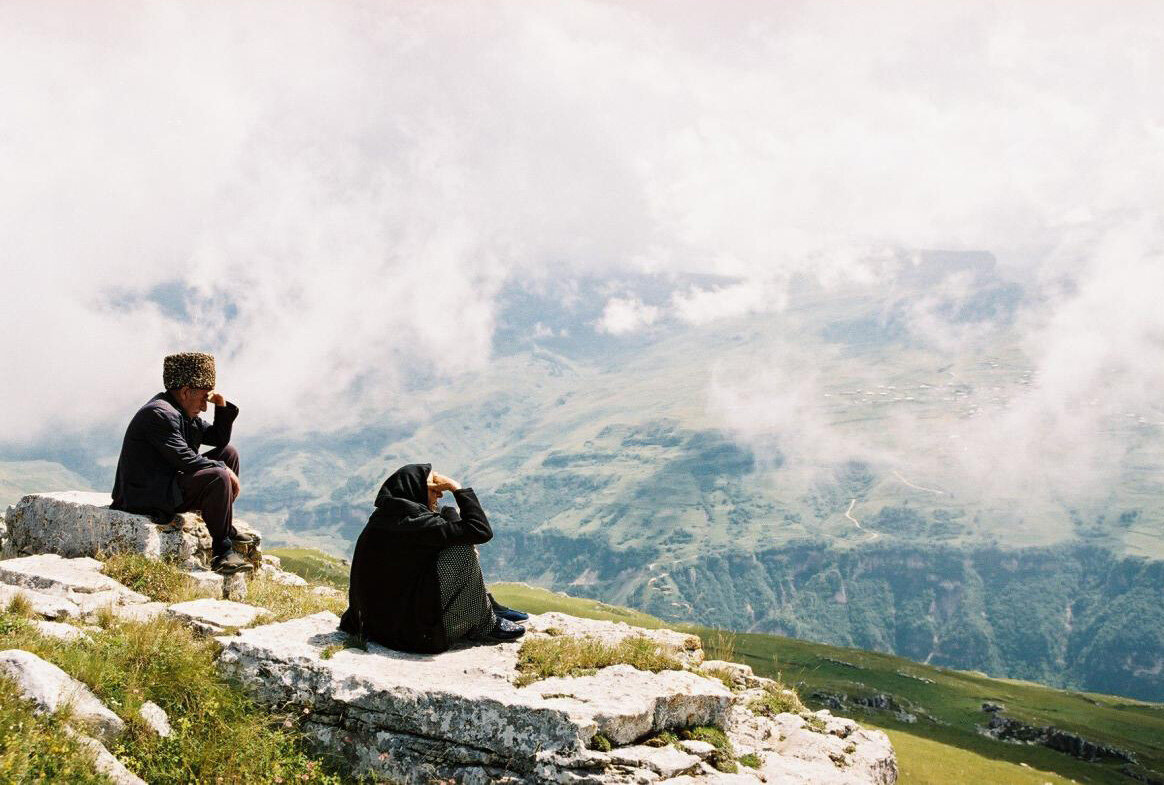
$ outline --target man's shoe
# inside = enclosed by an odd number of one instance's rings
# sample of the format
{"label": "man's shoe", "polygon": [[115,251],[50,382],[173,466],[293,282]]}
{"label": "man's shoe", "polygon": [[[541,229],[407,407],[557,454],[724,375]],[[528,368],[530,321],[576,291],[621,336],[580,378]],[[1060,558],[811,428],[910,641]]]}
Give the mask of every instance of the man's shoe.
{"label": "man's shoe", "polygon": [[248,545],[256,542],[256,538],[249,534],[235,530],[230,536],[233,544]]}
{"label": "man's shoe", "polygon": [[238,553],[232,551],[212,559],[211,568],[214,572],[224,575],[229,575],[234,573],[251,571],[254,567],[251,563],[241,557]]}
{"label": "man's shoe", "polygon": [[498,618],[493,628],[486,636],[487,640],[498,641],[510,641],[519,638],[525,634],[525,628],[519,625],[513,623],[503,618]]}
{"label": "man's shoe", "polygon": [[493,611],[500,618],[513,622],[522,622],[529,619],[529,614],[524,612],[506,607],[498,602],[490,594],[490,599]]}

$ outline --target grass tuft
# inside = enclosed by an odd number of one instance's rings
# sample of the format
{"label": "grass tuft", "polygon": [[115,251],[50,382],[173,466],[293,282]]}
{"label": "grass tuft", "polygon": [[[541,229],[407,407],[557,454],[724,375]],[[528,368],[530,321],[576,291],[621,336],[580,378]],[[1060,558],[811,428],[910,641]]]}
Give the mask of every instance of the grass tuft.
{"label": "grass tuft", "polygon": [[603,752],[609,752],[613,747],[611,741],[604,735],[598,732],[591,740],[589,747],[591,749]]}
{"label": "grass tuft", "polygon": [[763,763],[761,759],[756,753],[749,753],[736,758],[739,764],[755,769],[759,769]]}
{"label": "grass tuft", "polygon": [[347,606],[347,597],[331,597],[314,594],[308,587],[290,586],[278,583],[259,572],[247,585],[247,603],[268,609],[271,613],[266,622],[284,621],[324,611],[342,614]]}
{"label": "grass tuft", "polygon": [[103,573],[136,592],[146,595],[154,600],[169,603],[185,601],[195,598],[194,583],[180,568],[171,563],[150,559],[139,553],[124,553],[111,556],[104,562]]}
{"label": "grass tuft", "polygon": [[555,638],[532,638],[525,641],[519,650],[517,667],[520,674],[514,683],[520,687],[552,676],[576,676],[592,673],[597,669],[617,664],[627,664],[644,671],[682,670],[682,664],[670,655],[663,652],[657,644],[644,636],[633,636],[613,645],[590,638],[561,637]]}
{"label": "grass tuft", "polygon": [[11,616],[28,619],[34,616],[31,603],[27,596],[22,593],[19,593],[12,596],[6,607],[5,612]]}
{"label": "grass tuft", "polygon": [[802,714],[807,711],[796,692],[777,682],[764,685],[762,695],[749,703],[749,708],[758,715],[765,716],[772,716],[782,713]]}

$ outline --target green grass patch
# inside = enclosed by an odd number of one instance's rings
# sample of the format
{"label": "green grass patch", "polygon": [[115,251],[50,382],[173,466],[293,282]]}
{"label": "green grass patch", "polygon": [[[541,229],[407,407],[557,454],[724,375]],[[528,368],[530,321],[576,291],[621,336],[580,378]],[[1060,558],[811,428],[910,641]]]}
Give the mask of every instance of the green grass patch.
{"label": "green grass patch", "polygon": [[[307,755],[292,720],[275,715],[249,701],[238,686],[219,677],[214,660],[218,645],[212,640],[197,638],[179,622],[162,617],[146,623],[117,623],[90,633],[91,641],[64,642],[40,636],[31,625],[7,615],[0,616],[0,649],[22,648],[57,665],[84,683],[130,726],[126,734],[109,748],[133,771],[147,781],[172,783],[295,782],[331,785],[340,781],[334,770]],[[59,749],[58,762],[41,760],[36,767],[56,765],[58,769],[92,767],[88,759],[56,742],[51,718],[27,733],[27,720],[8,713],[21,711],[5,698],[0,701],[0,716],[11,716],[13,721],[0,726],[0,747],[12,748],[11,761],[35,758],[43,736],[45,749]],[[152,700],[168,712],[175,733],[168,740],[156,739],[136,714],[145,700]],[[0,782],[36,781],[39,774],[24,775],[12,767],[20,776],[8,777],[0,768]],[[99,781],[62,775],[46,776],[47,781]]]}
{"label": "green grass patch", "polygon": [[296,587],[278,583],[259,572],[248,582],[247,595],[247,603],[265,608],[271,612],[266,622],[283,621],[325,611],[342,614],[347,606],[347,597],[331,597],[314,594],[309,587]]}
{"label": "green grass patch", "polygon": [[613,645],[589,638],[564,637],[527,639],[519,650],[517,667],[519,675],[515,683],[520,687],[552,676],[577,676],[592,673],[597,669],[617,664],[627,664],[644,671],[682,670],[683,665],[668,654],[664,653],[656,643],[643,636],[633,636]]}
{"label": "green grass patch", "polygon": [[748,753],[737,758],[737,762],[742,765],[755,769],[759,769],[762,765],[762,761],[760,757],[754,753]]}
{"label": "green grass patch", "polygon": [[172,603],[194,599],[196,595],[194,583],[183,571],[174,564],[148,558],[138,553],[123,553],[114,555],[104,561],[103,572],[132,590],[161,602]]}
{"label": "green grass patch", "polygon": [[327,585],[340,589],[346,590],[349,584],[350,566],[338,558],[314,549],[304,548],[279,547],[264,550],[264,553],[279,557],[283,570],[299,575],[311,583]]}

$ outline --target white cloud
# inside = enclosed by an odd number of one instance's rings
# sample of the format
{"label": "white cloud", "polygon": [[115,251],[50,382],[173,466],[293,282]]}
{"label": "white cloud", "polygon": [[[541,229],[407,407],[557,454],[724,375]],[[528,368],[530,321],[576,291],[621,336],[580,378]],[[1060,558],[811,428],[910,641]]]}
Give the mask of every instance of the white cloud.
{"label": "white cloud", "polygon": [[[1155,75],[1164,70],[1164,6],[1074,2],[1049,14],[1037,4],[686,3],[661,5],[573,0],[538,3],[180,3],[63,3],[15,0],[0,5],[0,251],[3,255],[0,364],[8,381],[0,395],[1,438],[16,441],[120,419],[157,386],[162,354],[195,347],[218,353],[223,389],[246,407],[248,427],[268,431],[348,425],[376,411],[406,407],[402,380],[418,367],[450,375],[488,360],[498,292],[507,280],[634,270],[737,276],[740,285],[678,292],[668,310],[617,304],[609,326],[650,324],[669,315],[693,323],[780,306],[785,282],[806,273],[831,283],[877,281],[886,248],[983,248],[1049,282],[1068,275],[1081,289],[1047,325],[1115,311],[1132,324],[1151,323],[1151,302],[1119,295],[1095,253],[1121,238],[1140,210],[1164,201],[1164,112]],[[1120,250],[1120,281],[1150,280],[1162,233],[1151,224]],[[1104,355],[1160,368],[1161,349],[1130,328]],[[186,293],[179,311],[157,290]]]}
{"label": "white cloud", "polygon": [[636,298],[628,298],[612,297],[606,301],[603,313],[596,325],[596,331],[613,335],[626,334],[654,324],[659,317],[661,311],[658,307],[645,304]]}

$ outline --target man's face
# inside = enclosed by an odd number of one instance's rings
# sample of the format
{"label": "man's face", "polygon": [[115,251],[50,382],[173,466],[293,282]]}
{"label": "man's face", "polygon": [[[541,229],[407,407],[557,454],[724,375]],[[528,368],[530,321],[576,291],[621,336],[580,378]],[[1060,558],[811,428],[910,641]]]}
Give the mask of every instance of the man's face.
{"label": "man's face", "polygon": [[183,387],[178,390],[175,396],[187,416],[192,418],[201,412],[205,412],[208,407],[208,398],[212,390],[187,387]]}

